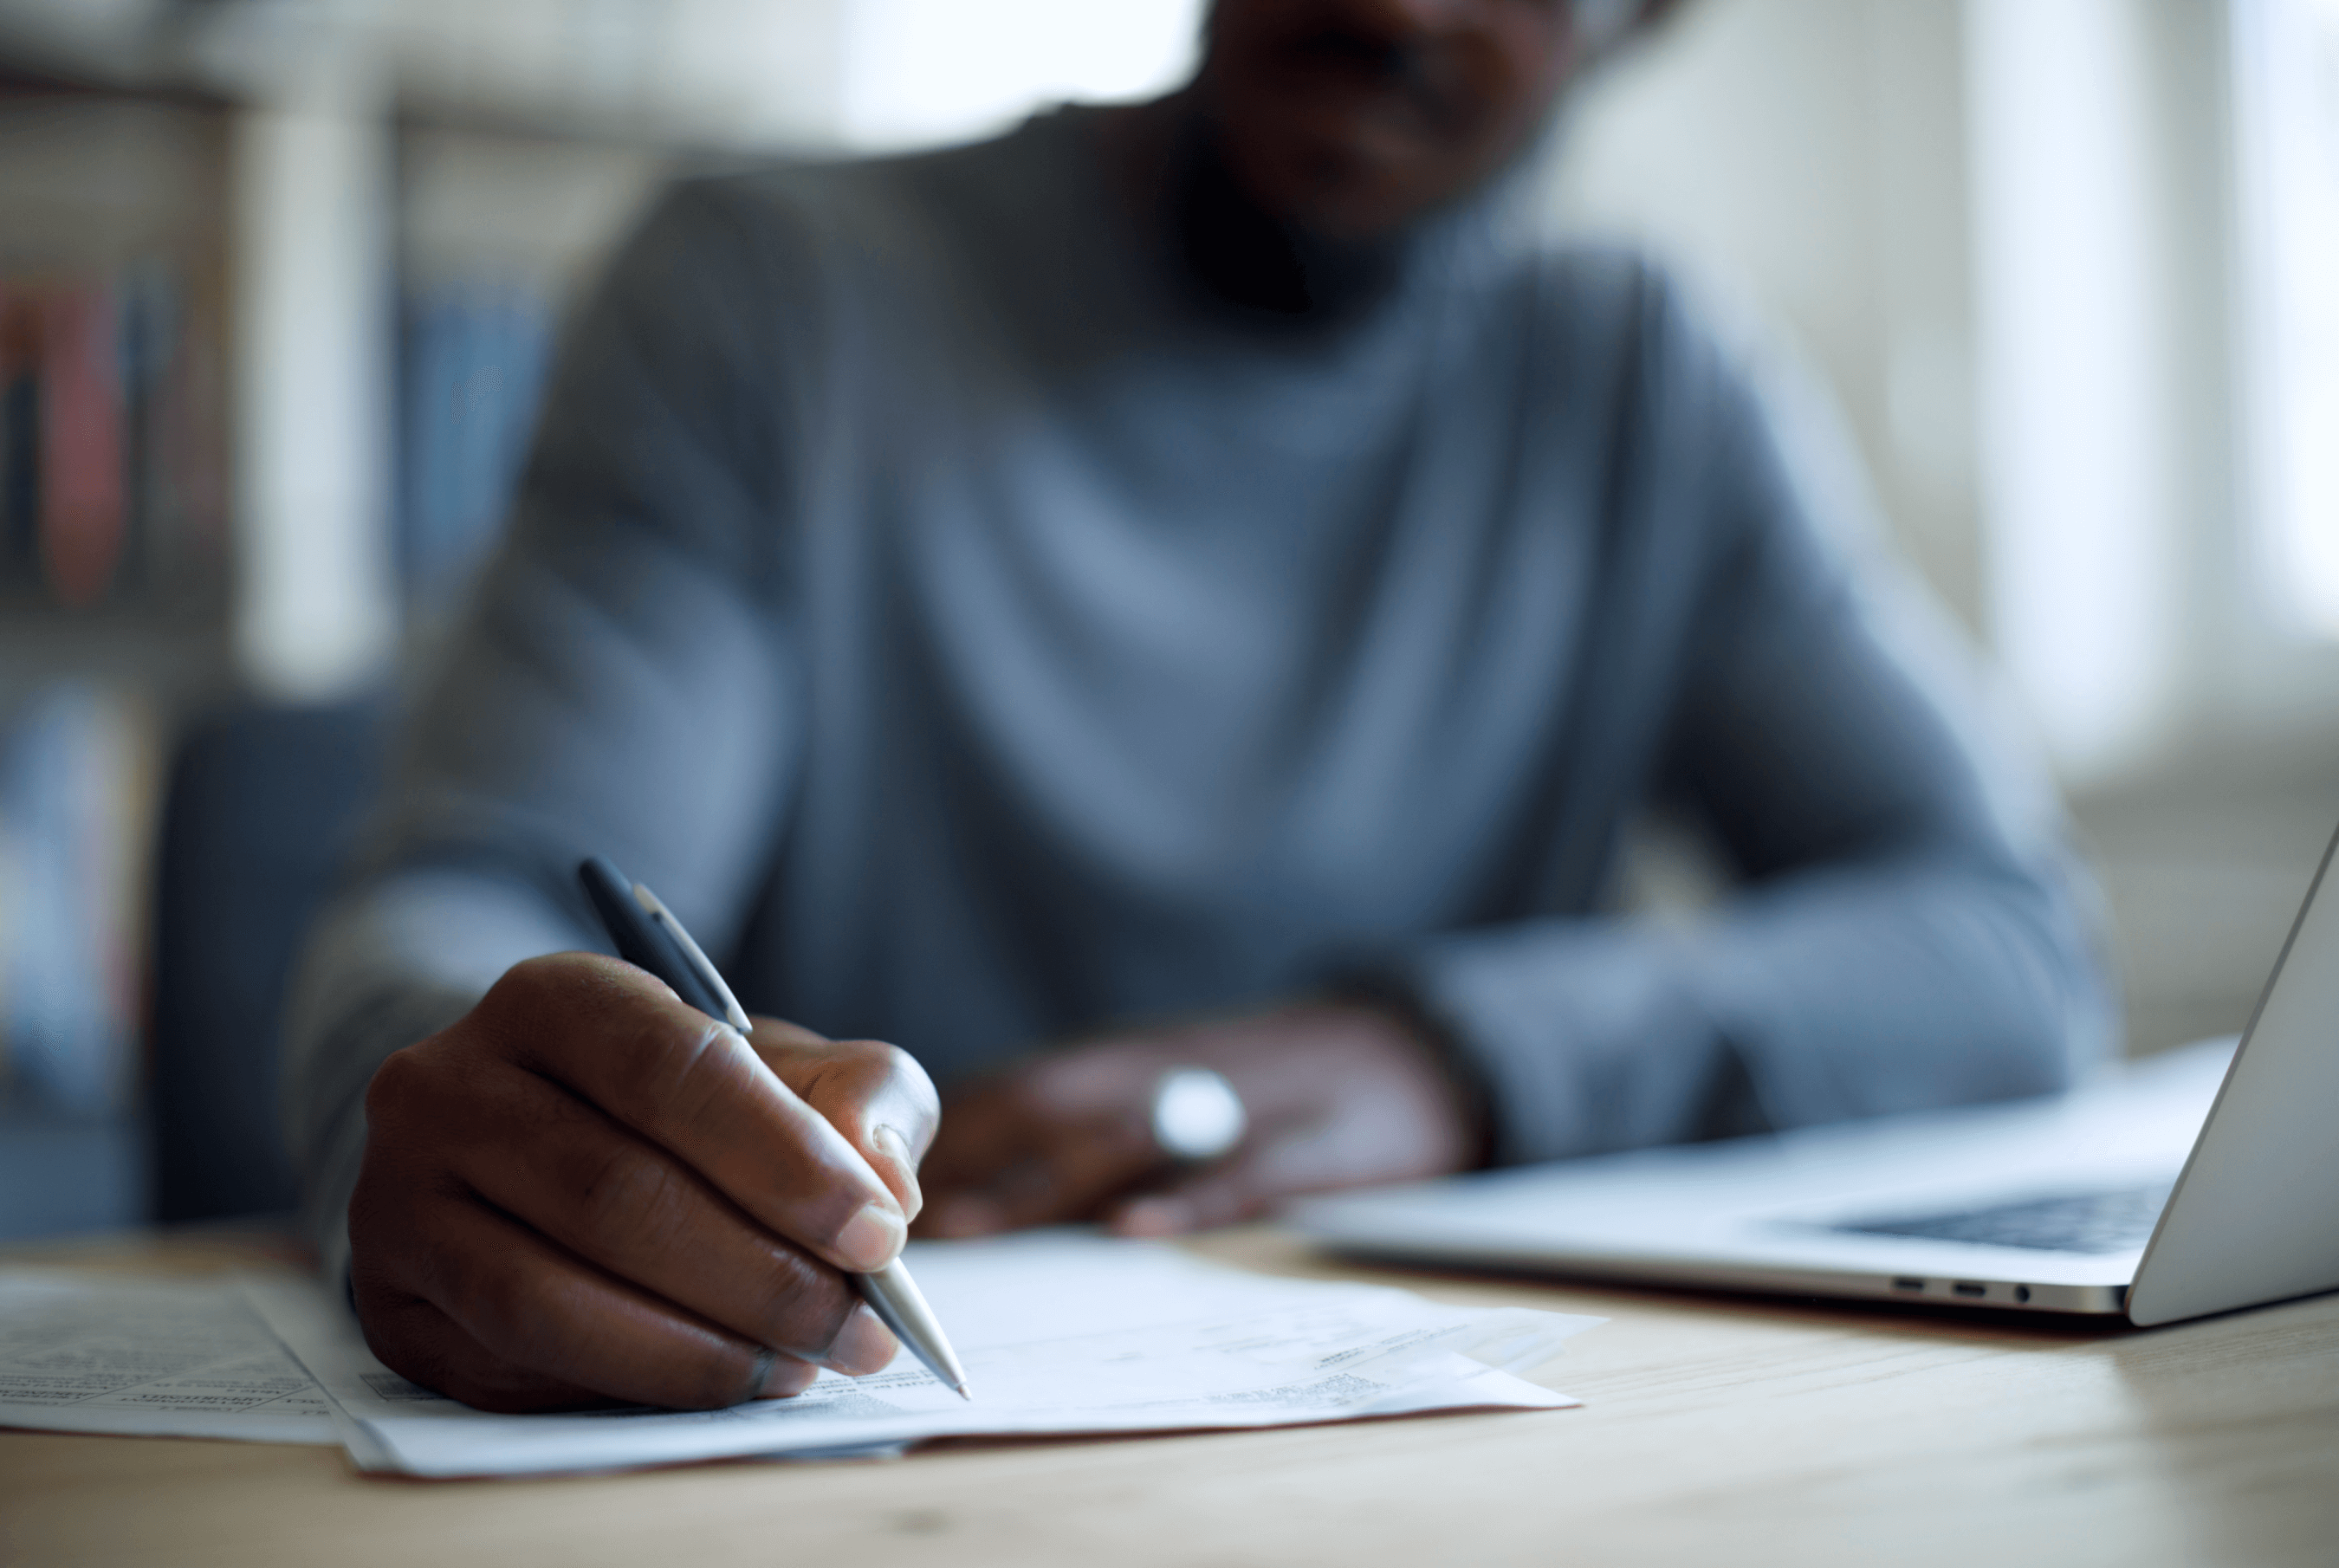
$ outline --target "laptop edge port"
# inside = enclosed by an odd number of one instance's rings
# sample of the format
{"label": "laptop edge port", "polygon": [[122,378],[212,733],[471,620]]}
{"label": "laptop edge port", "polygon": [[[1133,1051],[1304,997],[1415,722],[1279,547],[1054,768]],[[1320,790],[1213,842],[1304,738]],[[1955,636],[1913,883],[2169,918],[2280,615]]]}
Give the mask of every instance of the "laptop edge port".
{"label": "laptop edge port", "polygon": [[1921,1277],[1897,1277],[1892,1281],[1892,1288],[1898,1291],[1922,1292],[1926,1287],[1927,1281]]}
{"label": "laptop edge port", "polygon": [[1987,1296],[1988,1288],[1985,1283],[1969,1281],[1959,1281],[1952,1284],[1953,1292],[1960,1297],[1981,1297]]}

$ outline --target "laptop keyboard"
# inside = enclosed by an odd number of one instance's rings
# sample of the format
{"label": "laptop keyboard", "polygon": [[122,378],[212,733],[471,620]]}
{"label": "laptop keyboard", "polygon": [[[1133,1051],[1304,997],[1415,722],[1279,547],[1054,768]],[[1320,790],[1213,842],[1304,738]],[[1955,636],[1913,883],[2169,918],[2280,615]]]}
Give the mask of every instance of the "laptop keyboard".
{"label": "laptop keyboard", "polygon": [[2033,1249],[2105,1254],[2138,1248],[2147,1242],[2172,1188],[2165,1182],[2127,1188],[2044,1197],[1956,1212],[1839,1222],[1828,1228],[1837,1231],[1963,1242]]}

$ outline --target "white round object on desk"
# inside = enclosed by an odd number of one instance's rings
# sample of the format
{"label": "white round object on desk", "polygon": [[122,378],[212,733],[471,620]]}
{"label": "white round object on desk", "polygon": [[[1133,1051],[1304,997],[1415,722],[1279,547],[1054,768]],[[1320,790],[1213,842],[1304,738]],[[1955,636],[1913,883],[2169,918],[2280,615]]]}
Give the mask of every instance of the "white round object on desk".
{"label": "white round object on desk", "polygon": [[1153,1138],[1163,1153],[1183,1163],[1200,1163],[1222,1158],[1239,1145],[1248,1127],[1248,1117],[1240,1097],[1224,1076],[1212,1070],[1189,1067],[1171,1070],[1161,1076],[1154,1093],[1150,1120]]}

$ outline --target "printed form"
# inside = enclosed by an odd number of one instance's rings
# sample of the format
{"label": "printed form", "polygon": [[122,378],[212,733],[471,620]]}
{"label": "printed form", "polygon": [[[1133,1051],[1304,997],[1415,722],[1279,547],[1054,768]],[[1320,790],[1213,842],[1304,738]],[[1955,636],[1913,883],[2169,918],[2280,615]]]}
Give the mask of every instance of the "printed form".
{"label": "printed form", "polygon": [[537,1474],[672,1464],[728,1456],[825,1457],[892,1452],[906,1443],[946,1435],[1055,1435],[1266,1426],[1461,1408],[1550,1409],[1578,1402],[1516,1376],[1551,1358],[1568,1336],[1602,1320],[1528,1310],[1459,1308],[1387,1287],[1266,1277],[1199,1261],[1166,1245],[1048,1233],[992,1241],[913,1246],[907,1260],[965,1364],[975,1398],[965,1403],[905,1354],[881,1374],[853,1380],[827,1373],[800,1396],[701,1413],[634,1409],[558,1415],[496,1416],[435,1395],[387,1370],[368,1351],[346,1311],[308,1283],[253,1279],[251,1299],[338,1405],[343,1439],[361,1467],[432,1476]]}
{"label": "printed form", "polygon": [[255,1314],[238,1284],[222,1280],[126,1281],[54,1270],[0,1269],[0,1425],[86,1433],[243,1438],[256,1441],[331,1443],[339,1441],[330,1401]]}

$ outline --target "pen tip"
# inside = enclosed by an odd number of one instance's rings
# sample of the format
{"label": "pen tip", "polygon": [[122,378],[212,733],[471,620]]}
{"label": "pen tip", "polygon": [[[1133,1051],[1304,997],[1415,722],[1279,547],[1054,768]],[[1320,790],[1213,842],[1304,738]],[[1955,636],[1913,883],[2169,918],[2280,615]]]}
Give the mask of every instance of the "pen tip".
{"label": "pen tip", "polygon": [[962,1399],[972,1402],[972,1395],[969,1386],[965,1382],[962,1381],[952,1386]]}

